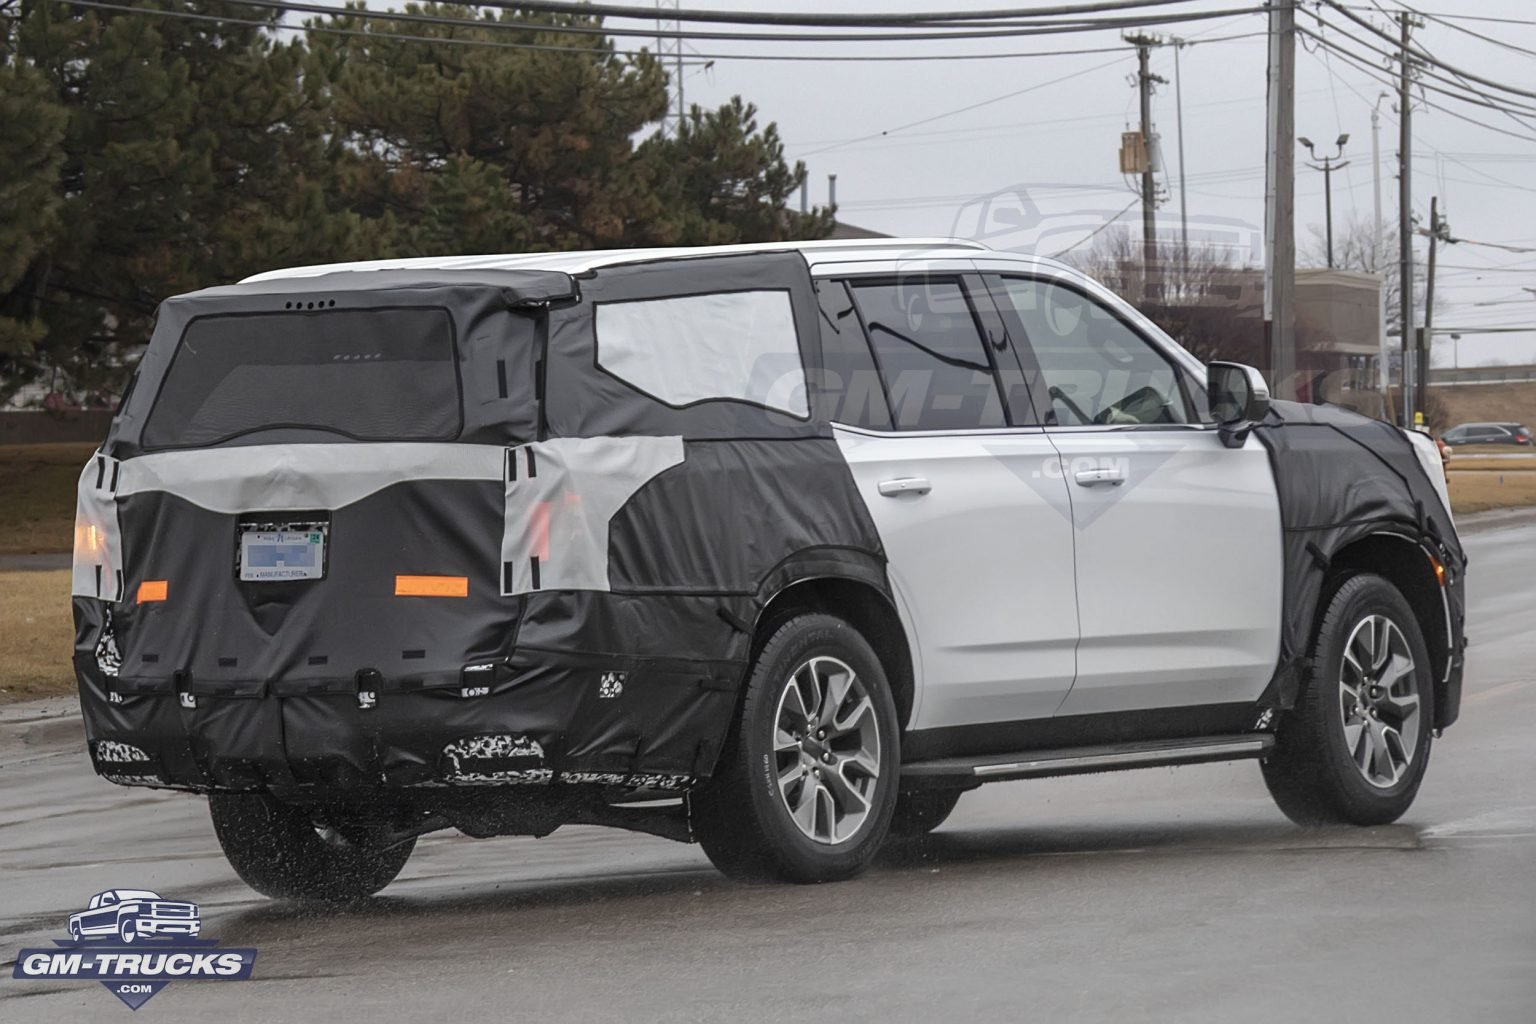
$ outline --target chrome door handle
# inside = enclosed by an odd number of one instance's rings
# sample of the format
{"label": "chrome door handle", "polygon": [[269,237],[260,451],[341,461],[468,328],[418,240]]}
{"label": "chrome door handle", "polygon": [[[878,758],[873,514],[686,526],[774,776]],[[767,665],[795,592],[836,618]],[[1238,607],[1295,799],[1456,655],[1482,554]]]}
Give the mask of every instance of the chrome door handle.
{"label": "chrome door handle", "polygon": [[878,482],[878,491],[882,496],[895,497],[908,494],[919,496],[928,494],[933,489],[929,479],[918,477],[905,477]]}
{"label": "chrome door handle", "polygon": [[1123,470],[1116,468],[1092,468],[1075,471],[1074,478],[1078,485],[1088,487],[1106,484],[1118,486],[1124,483],[1125,477]]}

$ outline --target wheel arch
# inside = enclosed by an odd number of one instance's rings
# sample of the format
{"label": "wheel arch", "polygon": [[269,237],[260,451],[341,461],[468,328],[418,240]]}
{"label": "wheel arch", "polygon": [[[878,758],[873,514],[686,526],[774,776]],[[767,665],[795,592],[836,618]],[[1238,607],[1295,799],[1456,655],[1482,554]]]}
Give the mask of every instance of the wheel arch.
{"label": "wheel arch", "polygon": [[1446,724],[1449,695],[1444,685],[1452,655],[1451,612],[1437,561],[1432,553],[1414,538],[1396,532],[1376,532],[1347,543],[1329,559],[1328,574],[1317,612],[1320,620],[1334,591],[1349,577],[1361,573],[1372,573],[1382,576],[1398,590],[1409,604],[1429,650],[1434,678],[1434,726]]}
{"label": "wheel arch", "polygon": [[799,578],[779,588],[762,607],[754,626],[751,656],[753,661],[780,624],[798,615],[820,612],[843,619],[857,629],[874,650],[886,674],[896,706],[898,723],[904,731],[909,725],[916,695],[916,678],[909,639],[890,596],[869,581],[845,576],[819,575]]}

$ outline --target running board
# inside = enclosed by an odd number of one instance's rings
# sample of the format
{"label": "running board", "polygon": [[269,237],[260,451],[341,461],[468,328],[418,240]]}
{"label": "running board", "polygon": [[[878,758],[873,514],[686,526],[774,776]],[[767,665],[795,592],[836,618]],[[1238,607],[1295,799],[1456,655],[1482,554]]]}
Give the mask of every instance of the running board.
{"label": "running board", "polygon": [[1247,734],[1060,749],[939,759],[906,764],[902,768],[902,779],[938,785],[962,784],[968,786],[985,782],[1103,772],[1163,766],[1259,758],[1264,756],[1273,748],[1274,736],[1267,734]]}

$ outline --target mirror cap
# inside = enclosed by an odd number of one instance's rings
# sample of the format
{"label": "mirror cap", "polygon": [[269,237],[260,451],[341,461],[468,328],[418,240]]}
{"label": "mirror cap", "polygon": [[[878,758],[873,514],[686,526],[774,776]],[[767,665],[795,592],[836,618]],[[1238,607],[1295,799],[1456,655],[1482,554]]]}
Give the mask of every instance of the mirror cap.
{"label": "mirror cap", "polygon": [[1258,369],[1244,364],[1218,361],[1208,364],[1207,387],[1210,407],[1217,424],[1228,425],[1256,422],[1263,419],[1270,407],[1271,392],[1262,374]]}

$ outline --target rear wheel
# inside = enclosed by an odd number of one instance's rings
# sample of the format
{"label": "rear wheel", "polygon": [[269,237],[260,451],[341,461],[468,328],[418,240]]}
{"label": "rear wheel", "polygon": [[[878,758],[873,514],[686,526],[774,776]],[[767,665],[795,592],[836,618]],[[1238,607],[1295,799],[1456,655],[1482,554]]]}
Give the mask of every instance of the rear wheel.
{"label": "rear wheel", "polygon": [[1281,810],[1296,822],[1308,825],[1338,823],[1375,825],[1393,822],[1410,807],[1424,776],[1430,752],[1433,679],[1428,651],[1410,606],[1391,583],[1375,574],[1359,574],[1347,579],[1333,592],[1314,638],[1311,669],[1295,708],[1280,718],[1274,750],[1262,765],[1265,782]]}
{"label": "rear wheel", "polygon": [[356,899],[372,895],[387,886],[402,870],[414,847],[414,838],[391,845],[375,829],[344,824],[318,824],[306,809],[282,802],[264,794],[212,794],[209,807],[217,836],[228,861],[242,880],[259,893],[273,898],[335,901]]}
{"label": "rear wheel", "polygon": [[902,792],[898,797],[889,832],[897,837],[914,838],[924,836],[940,826],[953,811],[964,791],[959,789],[935,789]]}
{"label": "rear wheel", "polygon": [[847,879],[865,868],[885,838],[896,799],[899,741],[894,705],[881,664],[867,642],[848,623],[826,614],[807,614],[782,623],[761,650],[749,673],[743,703],[715,775],[692,799],[695,835],[714,864],[730,877],[811,883]]}

